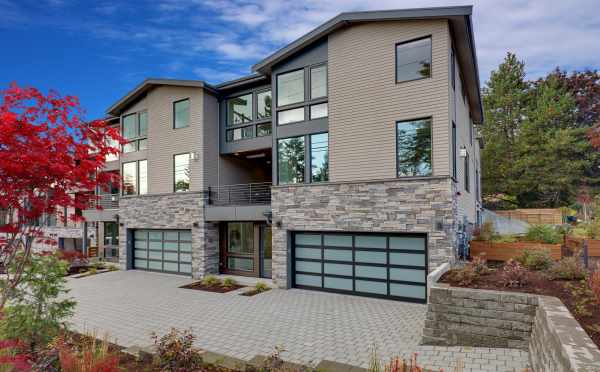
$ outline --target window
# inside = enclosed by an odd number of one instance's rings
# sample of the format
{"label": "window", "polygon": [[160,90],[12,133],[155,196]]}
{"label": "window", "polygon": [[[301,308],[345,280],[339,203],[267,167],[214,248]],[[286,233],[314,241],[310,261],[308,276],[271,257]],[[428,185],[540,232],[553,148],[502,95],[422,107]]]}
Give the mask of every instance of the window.
{"label": "window", "polygon": [[190,187],[190,156],[189,152],[184,154],[179,154],[174,156],[174,192],[181,192],[188,191]]}
{"label": "window", "polygon": [[122,190],[123,195],[135,195],[137,194],[142,195],[147,194],[148,189],[147,184],[147,160],[140,160],[131,162],[123,163],[122,170],[123,185]]}
{"label": "window", "polygon": [[137,114],[129,114],[131,115],[124,116],[123,119],[123,135],[124,139],[129,139],[134,138],[138,136],[137,121]]}
{"label": "window", "polygon": [[144,111],[139,113],[139,136],[142,137],[146,137],[147,135],[148,121],[148,116],[146,111]]}
{"label": "window", "polygon": [[454,122],[452,122],[452,131],[451,136],[452,136],[451,140],[452,152],[452,175],[455,181],[457,180],[457,139],[456,126]]}
{"label": "window", "polygon": [[402,43],[396,45],[396,82],[401,82],[426,78],[431,77],[431,71],[432,55],[431,50],[432,48],[431,37],[421,39]]}
{"label": "window", "polygon": [[310,69],[311,99],[314,99],[327,96],[327,65],[322,66],[314,67]]}
{"label": "window", "polygon": [[304,121],[304,107],[299,107],[301,108],[292,109],[278,112],[278,124],[281,125],[297,122]]}
{"label": "window", "polygon": [[431,118],[425,119],[397,122],[396,126],[397,138],[397,177],[412,176],[429,176],[432,172],[432,159]]}
{"label": "window", "polygon": [[253,94],[252,93],[229,99],[228,102],[228,125],[235,125],[247,123],[253,121]]}
{"label": "window", "polygon": [[119,235],[118,224],[115,222],[105,222],[103,223],[104,229],[104,245],[110,245],[117,246],[119,241]]}
{"label": "window", "polygon": [[305,162],[305,142],[304,137],[292,137],[294,138],[280,139],[278,142],[277,150],[278,154],[278,179],[280,184],[300,183],[304,182]]}
{"label": "window", "polygon": [[324,182],[328,181],[328,133],[324,133],[320,134],[315,134],[310,136],[311,171],[311,182]]}
{"label": "window", "polygon": [[292,72],[281,74],[277,76],[277,103],[278,107],[290,104],[302,102],[304,101],[304,70],[298,70]]}
{"label": "window", "polygon": [[256,127],[256,136],[259,137],[271,135],[272,131],[271,123],[264,123],[262,124],[258,124]]}
{"label": "window", "polygon": [[131,140],[122,146],[122,153],[128,153],[147,149],[147,141],[145,137],[147,137],[148,119],[147,111],[141,111],[141,112],[130,114],[123,117],[122,131],[124,139]]}
{"label": "window", "polygon": [[327,103],[318,104],[310,106],[310,120],[326,117],[328,116],[328,103],[326,102]]}
{"label": "window", "polygon": [[174,111],[174,127],[175,129],[187,127],[189,126],[190,116],[190,102],[188,98],[184,100],[178,101],[173,103]]}
{"label": "window", "polygon": [[270,118],[272,115],[272,95],[270,89],[269,91],[261,92],[257,94],[257,119],[261,119]]}
{"label": "window", "polygon": [[253,136],[253,126],[249,126],[245,127],[232,129],[227,130],[226,137],[227,142],[231,142],[236,141],[243,139],[252,138]]}
{"label": "window", "polygon": [[470,193],[470,171],[469,160],[469,156],[468,152],[467,152],[464,158],[464,174],[465,190]]}
{"label": "window", "polygon": [[137,151],[137,141],[133,141],[125,144],[123,146],[122,152],[125,153],[133,152]]}
{"label": "window", "polygon": [[[110,138],[106,142],[109,147],[111,147],[117,149],[119,148],[119,143],[117,140]],[[106,163],[107,162],[114,161],[119,159],[119,154],[107,154],[105,158]]]}

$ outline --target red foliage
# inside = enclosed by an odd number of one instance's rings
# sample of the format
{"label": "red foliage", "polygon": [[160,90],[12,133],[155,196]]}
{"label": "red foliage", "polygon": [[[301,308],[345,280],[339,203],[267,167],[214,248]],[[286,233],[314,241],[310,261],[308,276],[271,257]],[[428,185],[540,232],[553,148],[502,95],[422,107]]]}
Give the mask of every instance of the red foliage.
{"label": "red foliage", "polygon": [[600,267],[598,267],[595,272],[593,272],[590,276],[588,280],[588,283],[594,297],[595,301],[599,304],[600,304]]}
{"label": "red foliage", "polygon": [[66,372],[116,372],[120,371],[119,366],[119,358],[117,355],[110,353],[105,350],[97,349],[95,344],[87,347],[78,354],[75,350],[60,339],[57,343],[58,352],[61,371]]}
{"label": "red foliage", "polygon": [[27,348],[18,340],[0,340],[0,366],[5,365],[11,365],[14,371],[30,371],[31,369],[30,356],[23,351]]}
{"label": "red foliage", "polygon": [[87,261],[87,259],[83,254],[82,252],[76,251],[68,251],[60,250],[56,253],[59,258],[68,262],[71,264],[76,261],[81,262]]}

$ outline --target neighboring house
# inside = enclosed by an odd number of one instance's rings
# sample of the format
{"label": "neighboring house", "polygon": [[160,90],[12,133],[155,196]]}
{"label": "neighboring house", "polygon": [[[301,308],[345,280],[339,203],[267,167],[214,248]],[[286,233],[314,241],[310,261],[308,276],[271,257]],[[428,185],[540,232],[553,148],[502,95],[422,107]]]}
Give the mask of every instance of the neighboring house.
{"label": "neighboring house", "polygon": [[200,81],[147,79],[108,109],[109,114],[120,120],[122,135],[129,140],[119,159],[106,170],[120,171],[123,179],[121,195],[106,193],[102,196],[110,205],[102,211],[83,211],[89,223],[98,226],[98,241],[119,249],[121,267],[203,277],[207,274],[224,273],[270,278],[281,288],[297,287],[423,302],[426,298],[426,274],[443,263],[457,259],[459,244],[480,218],[480,143],[475,127],[483,118],[470,6],[456,7],[343,13],[254,65],[254,74],[215,86]]}

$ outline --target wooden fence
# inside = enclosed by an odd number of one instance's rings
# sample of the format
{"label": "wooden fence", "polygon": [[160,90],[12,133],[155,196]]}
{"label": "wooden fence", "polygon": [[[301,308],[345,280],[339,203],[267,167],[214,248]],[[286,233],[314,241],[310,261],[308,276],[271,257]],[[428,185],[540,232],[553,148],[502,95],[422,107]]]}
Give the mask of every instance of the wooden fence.
{"label": "wooden fence", "polygon": [[483,255],[489,260],[496,261],[507,261],[512,258],[520,256],[524,250],[547,249],[554,260],[558,260],[562,257],[561,244],[548,244],[533,242],[525,242],[503,243],[484,241],[470,241],[470,253],[471,257]]}
{"label": "wooden fence", "polygon": [[494,213],[507,218],[520,220],[532,224],[552,224],[557,225],[563,223],[562,218],[562,212],[558,209],[517,209],[513,210],[495,210]]}

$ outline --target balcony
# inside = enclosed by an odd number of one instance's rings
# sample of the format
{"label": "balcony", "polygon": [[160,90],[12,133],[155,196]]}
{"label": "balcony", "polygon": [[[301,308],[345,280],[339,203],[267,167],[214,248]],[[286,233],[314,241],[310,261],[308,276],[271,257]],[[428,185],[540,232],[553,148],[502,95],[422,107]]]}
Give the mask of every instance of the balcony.
{"label": "balcony", "polygon": [[98,206],[105,210],[108,209],[119,209],[119,194],[99,194],[97,199],[91,199],[91,208],[95,208]]}
{"label": "balcony", "polygon": [[216,206],[229,206],[236,205],[240,206],[247,205],[269,205],[271,202],[271,182],[266,182],[262,183],[256,183],[229,185],[217,186],[209,187],[209,204]]}
{"label": "balcony", "polygon": [[[97,195],[97,199],[92,198],[90,201],[90,208],[83,211],[83,216],[87,221],[91,222],[112,221],[116,221],[116,215],[118,211],[116,211],[119,207],[119,194],[101,194]],[[97,207],[101,207],[101,210],[97,209]]]}

